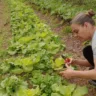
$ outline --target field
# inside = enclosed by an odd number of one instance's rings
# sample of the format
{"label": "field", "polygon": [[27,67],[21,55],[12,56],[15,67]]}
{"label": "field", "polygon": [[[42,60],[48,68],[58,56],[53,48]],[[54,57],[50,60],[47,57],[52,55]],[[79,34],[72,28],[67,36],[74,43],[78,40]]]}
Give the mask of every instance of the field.
{"label": "field", "polygon": [[[66,57],[70,58],[70,57],[78,59],[84,59],[82,52],[84,45],[82,47],[82,43],[73,36],[69,23],[75,14],[81,11],[86,11],[89,7],[90,6],[84,7],[86,6],[82,4],[88,4],[85,2],[78,2],[83,5],[78,8],[79,5],[65,11],[68,7],[73,7],[67,2],[66,4],[62,5],[62,0],[59,1],[49,0],[47,2],[44,0],[16,0],[0,0],[0,96],[96,96],[96,88],[88,83],[89,80],[81,79],[79,78],[67,79],[60,76],[59,73],[61,70],[65,70],[63,67],[65,61],[66,60],[61,57],[62,54],[66,55]],[[71,67],[75,69],[74,70],[88,70],[89,68],[78,66],[76,66],[77,69],[73,66]],[[72,1],[71,4],[75,4]],[[93,4],[91,7],[94,8]],[[58,2],[58,5],[55,4]],[[94,0],[92,1],[95,2]],[[47,5],[49,4],[50,6]]]}

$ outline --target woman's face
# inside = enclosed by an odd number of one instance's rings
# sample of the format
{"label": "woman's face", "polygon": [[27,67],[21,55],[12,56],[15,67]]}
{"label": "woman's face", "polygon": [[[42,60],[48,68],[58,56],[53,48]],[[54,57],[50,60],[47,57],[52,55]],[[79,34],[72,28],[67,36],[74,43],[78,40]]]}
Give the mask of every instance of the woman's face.
{"label": "woman's face", "polygon": [[91,29],[90,25],[86,23],[85,25],[84,23],[84,26],[77,24],[72,24],[71,26],[73,34],[81,41],[82,41],[82,42],[90,39],[90,34],[89,34]]}

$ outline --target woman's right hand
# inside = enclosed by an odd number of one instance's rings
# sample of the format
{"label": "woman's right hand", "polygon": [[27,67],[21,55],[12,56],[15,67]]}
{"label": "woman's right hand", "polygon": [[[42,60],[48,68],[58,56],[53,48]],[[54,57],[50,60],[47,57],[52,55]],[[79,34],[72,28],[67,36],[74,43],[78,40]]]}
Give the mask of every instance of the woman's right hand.
{"label": "woman's right hand", "polygon": [[65,60],[65,64],[69,65],[69,67],[72,63],[73,66],[74,61],[73,63],[74,59],[72,58],[66,58]]}

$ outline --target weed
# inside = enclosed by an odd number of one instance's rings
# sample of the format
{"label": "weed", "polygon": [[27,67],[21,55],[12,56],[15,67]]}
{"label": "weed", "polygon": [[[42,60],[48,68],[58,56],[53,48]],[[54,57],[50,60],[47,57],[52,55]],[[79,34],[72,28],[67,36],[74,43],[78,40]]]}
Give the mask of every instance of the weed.
{"label": "weed", "polygon": [[63,30],[63,33],[68,34],[72,32],[72,30],[70,26],[66,26]]}

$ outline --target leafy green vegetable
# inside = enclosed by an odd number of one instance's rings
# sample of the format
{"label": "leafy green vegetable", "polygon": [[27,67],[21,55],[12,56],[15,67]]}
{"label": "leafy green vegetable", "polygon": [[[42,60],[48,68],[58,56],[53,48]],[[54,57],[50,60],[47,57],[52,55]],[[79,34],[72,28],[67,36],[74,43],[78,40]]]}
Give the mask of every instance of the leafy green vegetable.
{"label": "leafy green vegetable", "polygon": [[52,93],[51,96],[63,96],[58,93]]}
{"label": "leafy green vegetable", "polygon": [[55,59],[55,63],[56,65],[54,66],[59,67],[63,64],[64,64],[64,59],[61,57]]}
{"label": "leafy green vegetable", "polygon": [[64,96],[73,96],[71,94],[73,93],[76,87],[76,85],[74,84],[70,84],[66,86],[64,85],[53,84],[52,87],[53,92],[55,92],[56,94],[56,92],[61,94],[61,96],[63,95]]}
{"label": "leafy green vegetable", "polygon": [[27,89],[23,90],[25,89],[22,90],[22,89],[18,91],[17,96],[40,96],[40,90],[38,86],[36,89],[29,89],[25,90]]}
{"label": "leafy green vegetable", "polygon": [[72,96],[83,96],[88,93],[88,89],[84,86],[82,87],[78,86],[74,92]]}
{"label": "leafy green vegetable", "polygon": [[[25,89],[27,88],[27,83],[21,80],[15,76],[10,76],[12,77],[5,78],[0,84],[0,91],[1,93],[0,94],[3,94],[4,93],[8,95],[6,95],[5,96],[9,95],[8,96],[10,95],[11,96],[15,95],[13,96],[15,96],[16,92],[20,89],[18,88],[22,89],[20,88]],[[2,91],[1,92],[1,90],[2,90]],[[3,96],[3,95],[2,95],[2,96]]]}
{"label": "leafy green vegetable", "polygon": [[39,70],[34,70],[32,73],[32,78],[30,78],[32,83],[32,84],[39,85],[42,90],[42,93],[45,93],[51,95],[52,89],[51,88],[52,84],[56,83],[57,84],[61,84],[62,82],[62,78],[60,76],[56,75],[57,74],[51,75],[47,74],[47,73],[43,75],[42,72],[38,71]]}
{"label": "leafy green vegetable", "polygon": [[[54,14],[59,16],[65,20],[66,20],[70,21],[74,16],[75,14],[82,11],[83,9],[84,11],[84,6],[83,8],[79,6],[80,7],[76,6],[74,6],[70,3],[67,3],[67,1],[61,0],[47,0],[47,3],[46,0],[29,0],[29,2],[34,4],[38,6],[40,10],[44,11],[47,10],[48,10],[48,13],[49,11],[52,16]],[[86,11],[86,8],[85,9]]]}

